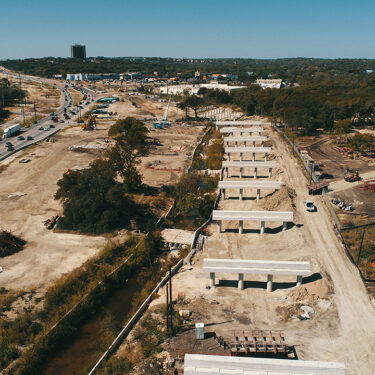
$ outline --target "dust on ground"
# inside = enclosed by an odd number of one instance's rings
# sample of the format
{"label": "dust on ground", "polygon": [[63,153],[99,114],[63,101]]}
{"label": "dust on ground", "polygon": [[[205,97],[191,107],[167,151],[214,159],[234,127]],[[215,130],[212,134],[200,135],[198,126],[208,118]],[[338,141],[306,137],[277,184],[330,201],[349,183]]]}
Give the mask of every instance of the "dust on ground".
{"label": "dust on ground", "polygon": [[[375,316],[374,301],[370,298],[356,269],[347,256],[334,231],[329,213],[320,197],[313,197],[319,211],[312,213],[306,212],[302,203],[307,195],[307,181],[296,160],[292,158],[287,147],[276,134],[270,133],[278,166],[282,170],[276,178],[283,180],[286,185],[280,192],[265,196],[258,202],[254,199],[228,199],[220,201],[220,209],[234,209],[241,210],[266,208],[269,197],[280,195],[280,205],[276,208],[273,203],[269,206],[279,211],[281,207],[293,207],[295,223],[284,232],[280,231],[280,223],[266,223],[266,231],[263,236],[259,234],[259,223],[246,223],[247,230],[241,235],[235,230],[227,230],[220,234],[215,223],[210,224],[206,232],[209,236],[206,240],[203,250],[197,253],[191,265],[184,265],[173,279],[173,297],[175,301],[184,295],[184,303],[175,305],[176,310],[189,310],[191,324],[204,321],[208,338],[214,333],[231,342],[234,337],[234,330],[247,331],[256,329],[282,331],[288,344],[294,346],[298,359],[324,361],[337,361],[345,363],[348,375],[374,373],[375,329]],[[266,275],[245,275],[244,290],[237,289],[237,275],[216,274],[216,286],[210,287],[209,275],[202,272],[203,258],[214,258],[310,261],[312,275],[303,279],[303,284],[296,289],[296,280],[289,276],[274,276],[274,289],[272,293],[266,291]],[[164,347],[166,362],[183,356],[184,352],[216,353],[217,346],[194,347],[197,343],[192,328],[189,333],[184,333],[166,342]],[[159,293],[160,297],[152,302],[151,309],[165,310],[165,287]],[[305,305],[310,309],[310,318],[305,320],[299,318]],[[225,224],[231,228],[239,225],[234,222]],[[117,355],[127,346],[125,342],[120,348]],[[161,361],[160,355],[156,355],[156,361]]]}

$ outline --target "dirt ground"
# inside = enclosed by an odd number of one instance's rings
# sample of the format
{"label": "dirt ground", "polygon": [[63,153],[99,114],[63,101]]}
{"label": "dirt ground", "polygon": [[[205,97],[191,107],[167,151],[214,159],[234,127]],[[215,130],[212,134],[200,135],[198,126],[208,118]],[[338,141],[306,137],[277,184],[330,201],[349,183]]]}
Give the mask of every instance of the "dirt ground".
{"label": "dirt ground", "polygon": [[[218,233],[218,225],[212,222],[207,231],[208,236],[203,251],[196,254],[192,265],[185,265],[173,279],[173,299],[183,294],[187,301],[175,308],[189,310],[191,314],[191,323],[203,322],[207,325],[206,332],[214,332],[230,342],[233,338],[233,330],[246,331],[257,329],[283,331],[288,344],[293,346],[299,359],[323,361],[337,361],[346,363],[347,375],[375,374],[375,302],[368,294],[356,268],[349,260],[333,228],[329,213],[320,197],[313,197],[319,211],[312,213],[305,212],[303,201],[306,197],[306,179],[299,165],[291,156],[287,147],[274,132],[270,133],[280,173],[272,178],[283,180],[286,185],[280,192],[265,196],[258,202],[252,199],[244,200],[229,199],[220,202],[220,208],[242,210],[251,209],[260,210],[268,205],[273,196],[279,195],[280,206],[276,207],[271,203],[274,210],[292,207],[294,212],[294,224],[282,233],[279,224],[266,223],[266,232],[262,237],[259,233],[259,223],[246,223],[244,234],[240,235],[235,230],[227,230],[223,233]],[[202,260],[206,258],[230,258],[311,261],[312,276],[303,278],[303,286],[296,289],[294,278],[283,276],[274,276],[274,292],[266,292],[266,276],[245,275],[245,290],[237,290],[237,275],[217,275],[215,287],[209,287],[209,275],[202,273]],[[178,338],[168,341],[166,348],[169,353],[180,352],[195,352],[194,346],[196,342],[191,333],[182,340]],[[295,316],[301,313],[298,303],[303,303],[313,308],[315,312],[309,320],[300,320]],[[153,301],[151,308],[164,305],[165,298],[164,289],[159,298]],[[215,349],[203,350],[198,347],[197,351],[215,354]],[[239,224],[232,222],[227,226],[234,229]],[[288,187],[293,194],[284,194]]]}
{"label": "dirt ground", "polygon": [[[21,87],[23,90],[27,91],[26,101],[26,105],[24,106],[25,120],[32,119],[34,118],[34,101],[36,106],[36,116],[42,117],[58,108],[60,104],[60,91],[45,83],[41,84],[33,81],[22,80]],[[0,128],[4,128],[15,123],[22,123],[23,121],[22,107],[18,105],[4,108],[11,112],[10,116],[4,120]],[[0,78],[8,78],[12,86],[19,86],[19,81],[13,77],[8,76],[5,74],[0,74]]]}
{"label": "dirt ground", "polygon": [[[361,179],[375,178],[375,160],[361,156],[357,159],[351,159],[340,153],[339,149],[328,136],[320,136],[313,140],[308,140],[303,143],[299,142],[298,147],[304,146],[308,147],[314,160],[322,163],[322,171],[333,177],[326,180],[330,183],[329,188],[329,195],[331,199],[336,198],[345,201],[348,205],[351,203],[355,209],[353,213],[355,215],[362,213],[371,221],[375,216],[375,194],[370,192],[359,189],[358,186],[363,182],[344,182],[344,174],[346,169],[350,169],[354,171],[358,171]],[[344,219],[347,220],[347,214]]]}
{"label": "dirt ground", "polygon": [[[57,188],[56,184],[66,170],[85,168],[93,160],[99,156],[107,145],[106,141],[108,128],[113,124],[113,119],[99,121],[97,130],[89,132],[82,131],[79,126],[71,127],[53,137],[55,142],[42,142],[3,162],[6,168],[0,175],[0,199],[2,209],[0,213],[1,228],[12,231],[27,241],[25,249],[19,253],[0,259],[0,266],[4,269],[0,276],[0,286],[10,289],[31,289],[44,290],[53,280],[79,266],[98,251],[106,242],[106,238],[99,236],[89,236],[66,233],[57,233],[47,230],[43,224],[45,220],[61,213],[61,204],[53,198]],[[152,151],[150,156],[143,159],[139,166],[145,183],[154,186],[175,182],[191,160],[192,152],[198,141],[204,127],[174,125],[166,130],[151,130],[150,136],[158,138],[161,144]],[[126,112],[126,103],[119,102],[119,107],[124,118]],[[145,164],[155,162],[159,164],[154,168],[145,168]],[[68,150],[72,146],[86,146],[90,149],[79,148],[75,151]],[[30,158],[29,163],[19,163],[20,158]]]}

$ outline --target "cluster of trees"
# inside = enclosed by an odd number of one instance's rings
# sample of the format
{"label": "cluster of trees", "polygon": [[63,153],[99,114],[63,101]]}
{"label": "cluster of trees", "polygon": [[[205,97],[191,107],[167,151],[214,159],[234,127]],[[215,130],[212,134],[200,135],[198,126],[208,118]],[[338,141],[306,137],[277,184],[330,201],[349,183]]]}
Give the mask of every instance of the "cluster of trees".
{"label": "cluster of trees", "polygon": [[173,188],[172,193],[176,201],[176,206],[174,212],[174,216],[187,216],[192,217],[197,216],[201,219],[197,221],[202,223],[208,219],[212,211],[213,204],[216,198],[216,194],[215,191],[217,183],[217,178],[208,176],[203,178],[197,173],[192,173],[188,174],[182,175],[178,183]]}
{"label": "cluster of trees", "polygon": [[115,72],[122,73],[128,71],[137,71],[151,74],[156,71],[161,75],[178,74],[183,78],[192,78],[196,69],[202,72],[224,74],[232,73],[238,75],[240,80],[250,82],[258,78],[281,78],[287,81],[300,83],[318,78],[322,74],[333,76],[345,74],[352,75],[365,75],[366,70],[375,68],[375,61],[368,59],[321,59],[299,58],[271,59],[196,59],[150,58],[109,58],[101,57],[85,59],[57,58],[48,57],[40,59],[8,60],[1,62],[5,67],[30,74],[52,77],[53,74],[64,74],[75,72],[98,73],[108,73]]}
{"label": "cluster of trees", "polygon": [[214,170],[221,169],[221,166],[224,154],[224,147],[222,141],[220,132],[214,130],[213,134],[213,138],[211,143],[207,146],[206,153],[206,161],[205,159],[206,168]]}
{"label": "cluster of trees", "polygon": [[360,79],[347,76],[340,77],[323,77],[313,82],[307,82],[303,85],[295,87],[286,87],[279,89],[263,89],[256,85],[251,85],[243,89],[234,90],[230,93],[215,90],[201,89],[199,105],[220,104],[232,104],[239,107],[248,115],[267,115],[276,121],[280,121],[295,129],[299,129],[302,134],[310,134],[321,128],[338,133],[342,133],[352,126],[367,124],[375,124],[375,76],[366,76]]}
{"label": "cluster of trees", "polygon": [[63,216],[58,223],[58,228],[72,230],[76,230],[87,233],[102,233],[120,229],[128,226],[131,220],[135,221],[140,229],[147,230],[155,219],[154,215],[149,211],[148,207],[135,203],[130,194],[142,191],[142,180],[136,166],[139,161],[139,157],[147,154],[151,145],[147,140],[147,129],[141,121],[129,117],[123,120],[119,120],[109,129],[109,134],[115,138],[116,143],[108,152],[104,159],[98,159],[91,163],[88,169],[66,172],[58,182],[58,189],[55,195],[55,199],[61,200],[63,204]]}
{"label": "cluster of trees", "polygon": [[20,90],[17,86],[12,86],[7,78],[2,78],[0,81],[0,120],[5,118],[9,115],[9,111],[4,109],[4,107],[14,105],[15,102],[21,102],[23,98],[24,98],[26,94],[24,90]]}

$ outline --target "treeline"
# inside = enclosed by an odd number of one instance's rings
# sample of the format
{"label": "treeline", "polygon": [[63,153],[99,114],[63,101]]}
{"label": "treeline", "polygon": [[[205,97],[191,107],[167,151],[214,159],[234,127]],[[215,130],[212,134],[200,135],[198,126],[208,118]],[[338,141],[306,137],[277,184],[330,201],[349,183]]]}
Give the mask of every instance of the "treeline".
{"label": "treeline", "polygon": [[102,57],[85,59],[57,58],[48,57],[39,59],[8,60],[1,62],[4,67],[29,74],[51,77],[55,74],[63,74],[79,72],[90,73],[121,73],[129,71],[136,71],[151,74],[156,71],[164,75],[180,73],[182,78],[193,77],[196,68],[202,73],[235,74],[239,75],[239,79],[245,81],[251,81],[257,78],[280,78],[287,81],[302,83],[310,80],[314,80],[321,74],[327,74],[332,77],[344,74],[364,76],[369,69],[375,70],[375,60],[367,59],[318,59],[302,58],[270,59],[185,59],[159,58],[106,58]]}
{"label": "treeline", "polygon": [[[280,121],[306,134],[314,133],[318,129],[332,130],[338,121],[349,119],[352,125],[370,125],[375,123],[375,76],[366,76],[362,78],[352,78],[346,75],[339,77],[326,77],[319,82],[307,83],[303,86],[289,87],[278,89],[263,89],[256,85],[251,85],[245,89],[234,90],[230,93],[217,90],[200,89],[195,101],[198,101],[198,107],[214,104],[218,105],[229,104],[240,107],[242,111],[248,115],[270,116],[274,121]],[[191,98],[186,98],[182,102],[188,104],[195,100]]]}

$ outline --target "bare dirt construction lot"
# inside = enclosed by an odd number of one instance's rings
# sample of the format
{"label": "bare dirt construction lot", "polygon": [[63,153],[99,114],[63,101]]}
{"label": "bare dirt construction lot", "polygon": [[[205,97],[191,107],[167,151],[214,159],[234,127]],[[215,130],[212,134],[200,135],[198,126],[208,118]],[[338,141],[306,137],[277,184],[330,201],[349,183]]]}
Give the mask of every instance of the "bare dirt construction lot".
{"label": "bare dirt construction lot", "polygon": [[[70,145],[96,143],[98,138],[106,136],[106,129],[93,132],[84,132],[78,127],[74,127],[54,136],[55,142],[43,142],[21,154],[0,174],[0,183],[1,189],[0,196],[1,204],[0,221],[3,228],[12,231],[26,240],[27,244],[24,250],[18,253],[0,260],[3,271],[0,275],[0,285],[9,289],[34,288],[44,288],[54,279],[78,266],[97,251],[106,242],[105,238],[61,233],[55,233],[46,229],[43,222],[55,215],[61,214],[61,204],[53,198],[57,188],[56,183],[67,169],[86,167],[93,160],[99,155],[92,153],[81,153],[67,150]],[[21,156],[31,160],[27,163],[19,163]]]}
{"label": "bare dirt construction lot", "polygon": [[[46,229],[43,222],[56,215],[61,215],[62,208],[60,203],[53,198],[57,188],[56,183],[67,169],[78,169],[87,167],[89,163],[101,155],[108,145],[107,132],[113,121],[101,119],[96,131],[82,131],[80,126],[71,127],[53,137],[54,142],[43,142],[15,155],[15,160],[8,159],[2,163],[4,167],[0,175],[0,198],[1,204],[0,221],[2,229],[11,231],[27,241],[24,251],[0,259],[3,271],[0,275],[0,286],[10,289],[33,289],[44,290],[55,279],[77,267],[94,254],[106,243],[107,239],[99,236],[89,236],[67,233],[57,233]],[[151,131],[150,136],[160,139],[160,145],[156,146],[149,157],[144,158],[139,165],[145,183],[154,186],[175,182],[187,165],[192,156],[192,151],[198,142],[203,127],[173,125],[168,129]],[[158,166],[145,168],[145,164],[153,164],[156,159]],[[21,158],[31,159],[28,163],[19,163]]]}
{"label": "bare dirt construction lot", "polygon": [[204,126],[192,126],[176,124],[164,129],[154,129],[151,123],[146,124],[150,131],[150,136],[157,140],[157,144],[147,157],[143,157],[140,166],[145,184],[156,186],[166,185],[177,182],[182,173],[186,171],[190,164],[193,154],[194,149],[203,135],[204,130]]}
{"label": "bare dirt construction lot", "polygon": [[[21,84],[21,88],[27,92],[25,100],[26,104],[22,107],[18,105],[4,108],[11,112],[10,116],[6,119],[6,125],[0,125],[1,129],[15,123],[23,123],[23,117],[22,110],[24,110],[25,118],[26,122],[28,123],[34,119],[34,103],[35,101],[36,115],[39,118],[43,117],[47,114],[57,109],[60,105],[60,99],[61,95],[59,90],[50,85],[40,83],[32,81],[22,80]],[[12,86],[19,86],[19,80],[8,76],[8,78]],[[6,74],[0,74],[0,78],[6,78]]]}
{"label": "bare dirt construction lot", "polygon": [[348,205],[352,203],[355,209],[352,214],[348,213],[342,214],[340,218],[344,222],[353,221],[358,223],[364,220],[373,220],[375,216],[375,193],[363,190],[358,187],[363,181],[355,182],[348,182],[344,181],[344,174],[346,169],[348,169],[359,172],[359,176],[364,180],[371,178],[375,178],[375,160],[367,157],[360,156],[353,159],[346,155],[344,155],[330,137],[326,136],[320,136],[313,139],[309,139],[297,143],[298,147],[307,147],[310,152],[313,159],[322,164],[321,173],[325,173],[333,177],[326,180],[330,183],[329,188],[329,195],[331,199],[336,198],[342,200]]}
{"label": "bare dirt construction lot", "polygon": [[[227,343],[233,342],[235,331],[240,333],[258,329],[272,332],[283,331],[287,344],[293,346],[299,359],[323,361],[337,361],[346,363],[347,375],[375,374],[375,303],[367,292],[357,270],[349,260],[334,230],[329,213],[320,197],[313,197],[318,210],[313,213],[306,212],[302,203],[307,194],[307,180],[296,161],[291,155],[285,143],[274,132],[269,132],[279,170],[272,178],[284,182],[286,186],[276,193],[264,194],[258,203],[255,199],[237,200],[233,198],[220,202],[220,209],[245,210],[294,210],[294,222],[285,232],[281,231],[280,223],[266,223],[266,232],[262,237],[259,233],[260,223],[244,223],[244,234],[237,234],[238,222],[224,223],[225,233],[219,233],[217,223],[212,223],[207,230],[208,237],[203,250],[196,255],[191,266],[186,264],[173,279],[173,300],[184,295],[184,302],[175,304],[175,310],[190,310],[189,324],[204,322],[210,346],[196,342],[193,329],[163,343],[165,351],[156,357],[183,358],[184,352],[197,352],[209,354],[222,353],[222,347],[212,342],[212,332],[224,338]],[[274,289],[272,293],[266,291],[266,275],[245,275],[244,290],[237,290],[237,275],[217,274],[216,287],[209,287],[209,275],[202,272],[202,258],[214,258],[309,261],[311,265],[312,275],[304,278],[302,286],[296,288],[294,277],[274,276]],[[165,291],[151,304],[151,311],[165,312]],[[301,320],[296,317],[301,314],[301,305],[311,306],[314,311],[309,320]],[[125,342],[117,355],[124,355]]]}

